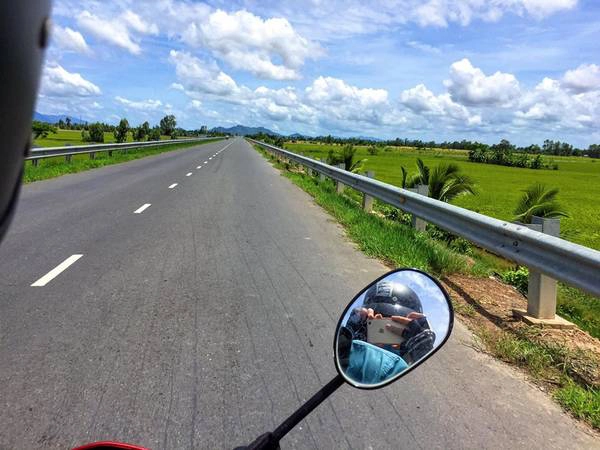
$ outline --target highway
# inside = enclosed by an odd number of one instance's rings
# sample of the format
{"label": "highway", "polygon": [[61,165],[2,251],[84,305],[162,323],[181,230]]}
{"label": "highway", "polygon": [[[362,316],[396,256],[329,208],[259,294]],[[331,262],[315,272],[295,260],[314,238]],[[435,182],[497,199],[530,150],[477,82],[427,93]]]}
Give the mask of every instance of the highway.
{"label": "highway", "polygon": [[[365,285],[388,269],[382,264],[361,254],[345,236],[342,229],[303,192],[282,176],[240,137],[26,185],[14,222],[0,249],[0,449],[66,448],[94,440],[122,440],[156,449],[229,448],[244,444],[272,428],[335,375],[332,347],[333,330],[346,303]],[[429,449],[599,448],[599,441],[514,370],[473,349],[470,333],[458,322],[452,339],[437,355],[400,381],[379,391],[359,391],[344,385],[282,441],[282,448]]]}

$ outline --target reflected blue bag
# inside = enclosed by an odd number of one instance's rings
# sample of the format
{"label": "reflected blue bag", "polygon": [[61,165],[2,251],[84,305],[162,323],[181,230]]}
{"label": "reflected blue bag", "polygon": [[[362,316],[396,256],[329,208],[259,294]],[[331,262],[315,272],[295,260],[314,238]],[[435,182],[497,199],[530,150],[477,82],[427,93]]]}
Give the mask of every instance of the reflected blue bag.
{"label": "reflected blue bag", "polygon": [[346,371],[347,376],[357,382],[363,384],[376,384],[391,378],[406,369],[408,366],[404,360],[398,355],[389,351],[364,341],[358,340],[353,340],[350,351],[348,367]]}

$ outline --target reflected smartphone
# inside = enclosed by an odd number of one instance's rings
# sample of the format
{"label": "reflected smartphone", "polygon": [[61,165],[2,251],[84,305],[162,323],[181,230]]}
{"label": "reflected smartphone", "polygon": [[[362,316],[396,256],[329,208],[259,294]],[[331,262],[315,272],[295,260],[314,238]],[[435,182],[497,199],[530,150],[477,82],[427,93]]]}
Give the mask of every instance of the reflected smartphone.
{"label": "reflected smartphone", "polygon": [[384,318],[382,319],[371,319],[367,321],[367,341],[372,344],[402,344],[405,340],[404,338],[386,328],[386,324],[392,324],[397,329],[404,329],[406,326],[399,323],[395,322],[390,318]]}

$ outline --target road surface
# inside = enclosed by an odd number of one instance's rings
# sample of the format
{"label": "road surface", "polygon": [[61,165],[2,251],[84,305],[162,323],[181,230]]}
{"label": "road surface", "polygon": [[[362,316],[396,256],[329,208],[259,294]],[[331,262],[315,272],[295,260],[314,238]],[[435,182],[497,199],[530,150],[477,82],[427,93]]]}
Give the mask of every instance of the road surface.
{"label": "road surface", "polygon": [[[332,337],[340,312],[357,291],[387,269],[381,264],[362,255],[344,236],[343,231],[308,196],[285,179],[242,139],[236,138],[24,186],[16,219],[0,250],[0,449],[66,448],[89,441],[107,439],[124,440],[157,449],[228,448],[248,442],[277,424],[336,374],[332,360]],[[282,448],[427,449],[599,448],[600,443],[513,370],[471,349],[469,333],[459,323],[450,342],[437,355],[405,378],[380,391],[365,392],[343,386],[282,441]]]}

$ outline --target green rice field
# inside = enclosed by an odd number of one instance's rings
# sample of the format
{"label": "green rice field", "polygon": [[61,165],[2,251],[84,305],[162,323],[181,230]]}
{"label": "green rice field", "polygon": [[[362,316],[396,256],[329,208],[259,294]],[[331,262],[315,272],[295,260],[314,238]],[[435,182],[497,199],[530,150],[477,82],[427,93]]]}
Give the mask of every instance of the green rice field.
{"label": "green rice field", "polygon": [[[81,141],[81,130],[68,130],[58,129],[56,133],[51,133],[45,138],[36,139],[33,145],[40,147],[53,147],[83,145],[88,145],[93,143]],[[112,132],[104,132],[104,143],[112,143],[116,141]],[[133,142],[132,134],[128,133],[127,142]],[[161,136],[161,140],[170,139],[170,136]]]}
{"label": "green rice field", "polygon": [[[379,150],[378,155],[369,155],[366,147],[359,146],[355,158],[368,160],[364,163],[365,170],[374,170],[376,179],[395,185],[401,185],[401,166],[405,166],[409,173],[416,173],[416,159],[421,158],[427,166],[434,166],[442,162],[454,162],[476,182],[477,196],[466,195],[458,198],[452,203],[498,219],[511,220],[517,203],[523,189],[535,182],[540,182],[549,187],[556,187],[560,189],[558,200],[571,217],[561,219],[561,237],[579,244],[600,250],[600,160],[578,157],[551,157],[558,164],[559,170],[536,170],[470,162],[466,151],[454,150],[419,150],[412,148],[390,147],[390,151]],[[290,150],[314,158],[325,158],[332,145],[303,143],[286,143],[285,147]]]}

